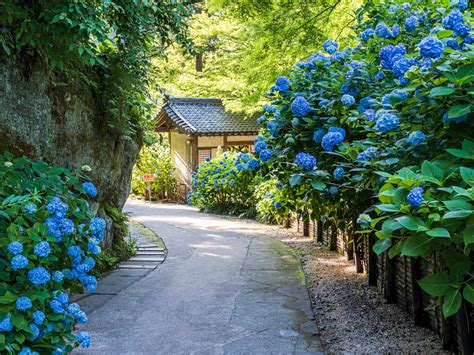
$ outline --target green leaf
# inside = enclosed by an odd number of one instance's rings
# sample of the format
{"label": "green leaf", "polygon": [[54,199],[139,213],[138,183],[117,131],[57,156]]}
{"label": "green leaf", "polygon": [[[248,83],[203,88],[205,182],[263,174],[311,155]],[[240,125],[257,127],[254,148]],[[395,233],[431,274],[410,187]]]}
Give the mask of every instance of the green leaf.
{"label": "green leaf", "polygon": [[436,184],[436,181],[441,182],[443,181],[444,175],[442,169],[440,168],[435,164],[425,160],[422,164],[421,169],[421,174],[425,176],[434,178],[436,180],[434,181]]}
{"label": "green leaf", "polygon": [[463,236],[464,242],[465,245],[474,244],[474,225],[468,225],[463,232]]}
{"label": "green leaf", "polygon": [[442,219],[444,220],[447,219],[452,219],[465,218],[471,215],[472,213],[472,211],[464,210],[455,210],[457,211],[452,211],[448,212],[444,215]]}
{"label": "green leaf", "polygon": [[442,96],[446,96],[451,94],[455,91],[453,88],[449,87],[442,86],[440,87],[436,87],[432,89],[430,93],[430,97]]}
{"label": "green leaf", "polygon": [[446,201],[443,201],[443,204],[447,207],[449,211],[469,210],[473,209],[472,208],[472,206],[469,202],[462,200],[450,200]]}
{"label": "green leaf", "polygon": [[5,295],[1,296],[0,297],[0,304],[7,304],[14,303],[17,299],[18,297],[10,292],[6,292]]}
{"label": "green leaf", "polygon": [[289,182],[291,187],[293,187],[301,183],[302,179],[302,175],[300,174],[294,174],[290,177]]}
{"label": "green leaf", "polygon": [[412,256],[412,257],[425,255],[429,250],[431,239],[425,236],[418,235],[414,235],[406,239],[403,243],[401,254],[403,256]]}
{"label": "green leaf", "polygon": [[465,167],[461,167],[460,170],[461,176],[465,182],[471,186],[474,186],[474,169],[469,168]]}
{"label": "green leaf", "polygon": [[450,234],[448,230],[444,228],[440,227],[429,230],[429,231],[426,232],[426,234],[432,237],[437,237],[450,238]]}
{"label": "green leaf", "polygon": [[311,186],[315,189],[320,191],[324,191],[326,188],[326,184],[320,180],[311,180],[310,183]]}
{"label": "green leaf", "polygon": [[465,115],[470,113],[471,111],[471,104],[465,104],[461,105],[457,105],[453,107],[450,108],[448,112],[448,118],[451,119],[457,118]]}
{"label": "green leaf", "polygon": [[12,323],[16,328],[21,329],[25,328],[28,326],[28,322],[23,316],[19,315],[13,315],[11,319]]}
{"label": "green leaf", "polygon": [[382,230],[382,232],[389,234],[396,230],[400,229],[402,227],[397,221],[393,220],[387,220],[383,222],[381,230]]}
{"label": "green leaf", "polygon": [[399,206],[392,204],[380,204],[375,206],[376,208],[382,210],[380,211],[393,212],[399,212],[400,210]]}
{"label": "green leaf", "polygon": [[430,295],[437,297],[446,295],[450,287],[449,277],[447,272],[442,272],[438,273],[434,273],[429,275],[418,281],[418,283],[423,290]]}
{"label": "green leaf", "polygon": [[472,154],[463,150],[455,149],[446,149],[447,152],[456,157],[466,159],[473,159],[474,157]]}
{"label": "green leaf", "polygon": [[436,36],[440,39],[441,39],[449,37],[453,34],[453,31],[451,30],[442,30],[438,32],[437,31]]}
{"label": "green leaf", "polygon": [[407,168],[402,168],[398,173],[398,175],[402,178],[406,180],[416,180],[418,175],[411,170]]}
{"label": "green leaf", "polygon": [[405,228],[409,230],[416,231],[424,231],[429,230],[429,229],[423,221],[419,217],[413,216],[404,216],[397,218],[396,221]]}
{"label": "green leaf", "polygon": [[461,294],[459,289],[455,289],[457,290],[450,290],[446,295],[443,302],[442,309],[444,317],[449,317],[457,313],[461,307],[462,301],[462,299]]}
{"label": "green leaf", "polygon": [[373,247],[373,251],[378,255],[382,254],[384,252],[389,249],[392,245],[392,240],[390,239],[381,239],[376,242]]}
{"label": "green leaf", "polygon": [[6,344],[5,343],[5,336],[4,334],[0,334],[0,345]]}
{"label": "green leaf", "polygon": [[469,284],[471,285],[467,285],[464,289],[463,294],[464,299],[466,299],[469,303],[474,304],[474,284]]}

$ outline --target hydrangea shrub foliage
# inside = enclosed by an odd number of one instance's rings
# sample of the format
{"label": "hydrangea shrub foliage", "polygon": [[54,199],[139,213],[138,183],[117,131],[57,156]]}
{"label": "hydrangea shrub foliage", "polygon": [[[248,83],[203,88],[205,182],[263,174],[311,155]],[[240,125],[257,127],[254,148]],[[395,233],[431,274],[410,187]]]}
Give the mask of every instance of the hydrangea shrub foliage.
{"label": "hydrangea shrub foliage", "polygon": [[90,336],[84,332],[74,333],[76,324],[87,323],[87,316],[76,303],[69,301],[69,293],[94,292],[97,279],[89,274],[95,265],[95,257],[101,253],[100,245],[106,226],[105,221],[92,213],[90,203],[97,194],[96,188],[81,171],[71,172],[67,169],[52,167],[42,162],[32,162],[24,158],[15,158],[7,152],[0,157],[0,353],[24,354],[41,353],[68,353],[78,346],[89,347]]}
{"label": "hydrangea shrub foliage", "polygon": [[474,19],[466,0],[392,1],[368,0],[355,14],[357,22],[347,44],[329,40],[323,44],[323,50],[296,64],[285,77],[280,77],[267,95],[270,102],[259,122],[263,129],[256,143],[272,153],[264,157],[261,172],[263,181],[275,180],[283,185],[279,190],[284,208],[344,228],[361,226],[360,234],[375,233],[378,239],[374,247],[376,253],[388,252],[389,256],[429,257],[435,253],[440,255],[442,262],[434,273],[418,281],[423,290],[439,299],[444,315],[451,316],[457,312],[465,301],[474,303],[473,249],[474,245],[474,212],[472,207],[474,176],[473,162],[474,154],[472,112],[474,104]]}

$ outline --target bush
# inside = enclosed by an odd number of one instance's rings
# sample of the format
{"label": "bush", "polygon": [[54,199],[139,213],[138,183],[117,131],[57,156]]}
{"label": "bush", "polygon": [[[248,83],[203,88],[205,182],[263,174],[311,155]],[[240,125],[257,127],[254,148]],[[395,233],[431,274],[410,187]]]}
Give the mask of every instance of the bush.
{"label": "bush", "polygon": [[170,153],[168,143],[158,139],[157,135],[153,144],[144,146],[141,151],[132,173],[132,193],[144,196],[147,183],[144,182],[143,177],[144,174],[154,174],[154,182],[148,183],[152,195],[159,199],[169,198],[177,192],[177,181],[173,174],[174,170]]}
{"label": "bush", "polygon": [[280,77],[267,95],[272,104],[264,107],[265,114],[260,118],[263,128],[261,140],[272,153],[268,165],[269,177],[285,183],[280,193],[288,198],[283,203],[291,210],[300,212],[315,219],[330,221],[339,226],[358,218],[365,234],[375,230],[379,239],[374,248],[377,253],[388,251],[390,258],[398,255],[427,257],[438,251],[444,261],[444,267],[419,282],[421,287],[433,296],[441,297],[444,316],[450,316],[461,308],[462,294],[466,301],[473,303],[474,285],[472,257],[472,169],[472,125],[474,52],[472,27],[473,19],[466,1],[398,2],[367,1],[355,14],[358,21],[351,42],[359,43],[354,47],[340,45],[332,40],[323,44],[324,53],[317,53],[296,65],[287,77]]}
{"label": "bush", "polygon": [[2,306],[0,313],[0,352],[5,353],[66,353],[78,346],[89,347],[90,336],[84,332],[73,335],[75,325],[87,322],[87,317],[77,303],[68,303],[68,293],[94,292],[97,278],[89,274],[95,266],[95,258],[101,251],[99,244],[103,237],[106,225],[104,220],[94,216],[89,203],[97,194],[95,187],[81,171],[70,172],[66,169],[49,166],[42,162],[32,162],[24,158],[15,158],[7,152],[0,156],[0,302]]}

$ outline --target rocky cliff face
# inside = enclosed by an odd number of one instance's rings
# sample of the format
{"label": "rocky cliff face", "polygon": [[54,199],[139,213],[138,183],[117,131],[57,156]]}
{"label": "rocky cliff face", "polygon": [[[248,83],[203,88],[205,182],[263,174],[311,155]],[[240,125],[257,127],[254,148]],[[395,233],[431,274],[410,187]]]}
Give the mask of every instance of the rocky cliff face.
{"label": "rocky cliff face", "polygon": [[70,81],[64,83],[54,82],[47,66],[41,63],[37,63],[28,68],[27,75],[23,66],[7,61],[0,62],[0,151],[8,150],[18,155],[26,155],[32,159],[44,160],[53,165],[57,165],[72,169],[87,165],[91,166],[93,170],[90,174],[99,191],[99,200],[101,205],[109,202],[121,209],[128,195],[132,168],[141,146],[142,140],[141,133],[132,138],[124,137],[118,130],[108,126],[102,110],[97,105],[92,93],[83,83]]}

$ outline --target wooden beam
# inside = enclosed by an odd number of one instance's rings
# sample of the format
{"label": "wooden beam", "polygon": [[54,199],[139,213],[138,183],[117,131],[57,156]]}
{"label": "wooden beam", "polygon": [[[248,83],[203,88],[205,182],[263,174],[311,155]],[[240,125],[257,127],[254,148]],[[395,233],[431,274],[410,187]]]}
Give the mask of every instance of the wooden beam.
{"label": "wooden beam", "polygon": [[411,274],[412,299],[412,312],[414,320],[414,324],[420,326],[422,325],[423,317],[423,305],[422,292],[421,288],[418,284],[417,280],[422,279],[421,266],[421,261],[419,257],[414,258],[410,258]]}
{"label": "wooden beam", "polygon": [[367,254],[368,262],[368,271],[367,269],[368,277],[368,282],[370,286],[376,286],[377,284],[377,256],[373,250],[373,247],[377,239],[374,233],[370,233],[368,237],[368,256]]}

